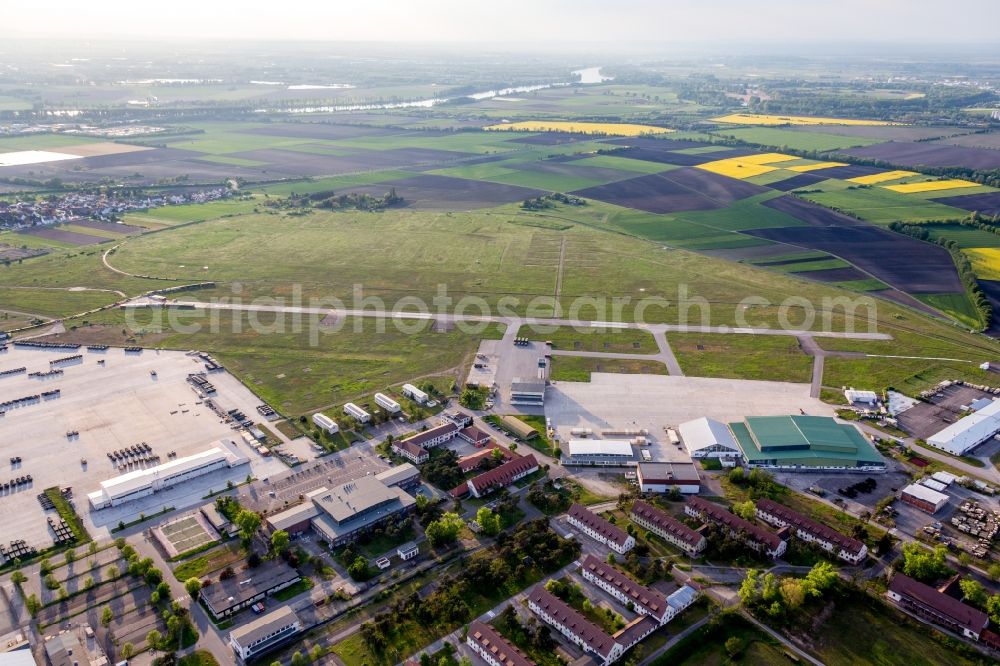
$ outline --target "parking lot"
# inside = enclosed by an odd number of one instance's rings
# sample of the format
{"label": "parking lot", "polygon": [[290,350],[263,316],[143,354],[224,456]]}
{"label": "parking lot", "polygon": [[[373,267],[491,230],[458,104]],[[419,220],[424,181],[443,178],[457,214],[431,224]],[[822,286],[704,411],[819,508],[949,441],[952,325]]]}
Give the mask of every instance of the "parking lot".
{"label": "parking lot", "polygon": [[[251,473],[260,478],[286,469],[280,461],[262,457],[243,443],[230,426],[200,400],[186,380],[187,374],[203,371],[203,362],[183,352],[150,350],[128,353],[118,347],[102,351],[18,348],[13,346],[0,359],[0,371],[25,367],[25,373],[0,377],[0,402],[56,390],[58,395],[47,400],[10,409],[0,420],[0,480],[30,475],[31,483],[0,495],[0,509],[5,517],[0,526],[0,543],[22,538],[39,549],[52,544],[52,535],[36,496],[48,487],[72,488],[75,504],[87,528],[94,537],[107,536],[109,526],[155,512],[166,505],[180,508],[199,501],[209,490],[222,488],[229,479],[237,483]],[[98,489],[101,482],[128,471],[168,461],[172,452],[179,458],[203,451],[222,438],[234,439],[239,452],[250,459],[250,465],[220,471],[125,505],[91,513],[85,495]],[[235,408],[255,417],[259,399],[228,372],[216,372],[209,375],[218,392],[211,397],[224,411]],[[107,453],[138,445],[144,441],[160,459],[119,470]],[[38,378],[29,373],[48,373],[54,360],[78,354],[83,358],[70,364],[54,364],[64,372]],[[9,458],[21,459],[12,465]]]}
{"label": "parking lot", "polygon": [[992,394],[978,389],[953,384],[941,389],[928,397],[929,402],[918,402],[912,407],[900,413],[897,418],[900,427],[916,438],[925,440],[960,419],[967,406],[979,398],[993,398]]}
{"label": "parking lot", "polygon": [[604,431],[618,431],[626,429],[645,429],[649,431],[651,459],[655,461],[685,462],[689,458],[683,447],[674,447],[667,442],[665,429],[704,415],[725,422],[741,420],[746,416],[798,414],[800,409],[810,415],[833,416],[835,408],[809,396],[810,387],[806,384],[658,375],[629,375],[593,372],[591,382],[554,382],[546,394],[546,416],[550,418],[560,440],[564,442],[574,438],[570,430],[589,427],[597,438]]}

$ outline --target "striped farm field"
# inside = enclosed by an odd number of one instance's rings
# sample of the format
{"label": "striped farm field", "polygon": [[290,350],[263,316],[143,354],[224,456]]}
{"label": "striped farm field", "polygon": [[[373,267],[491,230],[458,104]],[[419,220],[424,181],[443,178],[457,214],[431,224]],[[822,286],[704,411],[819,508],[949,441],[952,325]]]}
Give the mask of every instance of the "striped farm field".
{"label": "striped farm field", "polygon": [[930,181],[883,186],[887,189],[902,193],[915,193],[956,189],[972,187],[979,187],[977,183],[972,182],[959,179],[950,179],[946,180]]}
{"label": "striped farm field", "polygon": [[848,182],[865,185],[869,185],[896,180],[906,177],[920,175],[915,172],[902,170],[894,170],[875,174],[847,179]]}
{"label": "striped farm field", "polygon": [[717,122],[751,125],[838,125],[861,126],[884,126],[901,124],[886,121],[855,119],[843,119],[827,117],[789,116],[778,115],[737,113],[711,119]]}
{"label": "striped farm field", "polygon": [[994,247],[985,247],[981,248],[973,248],[965,249],[964,252],[969,258],[976,276],[982,280],[1000,280],[1000,248]]}
{"label": "striped farm field", "polygon": [[669,133],[676,130],[657,126],[622,123],[601,123],[558,121],[523,121],[519,122],[492,125],[482,128],[488,131],[554,132],[562,132],[600,135],[633,137],[638,136]]}
{"label": "striped farm field", "polygon": [[847,166],[847,163],[835,162],[817,162],[817,163],[793,166],[782,167],[789,170],[802,173],[817,170],[838,167]]}

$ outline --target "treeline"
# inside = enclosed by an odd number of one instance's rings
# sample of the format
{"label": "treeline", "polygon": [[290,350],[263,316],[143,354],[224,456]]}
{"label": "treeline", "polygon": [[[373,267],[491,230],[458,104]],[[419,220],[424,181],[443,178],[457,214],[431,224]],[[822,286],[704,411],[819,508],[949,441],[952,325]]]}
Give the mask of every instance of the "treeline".
{"label": "treeline", "polygon": [[968,258],[961,250],[961,245],[956,241],[941,237],[933,239],[927,229],[919,225],[910,225],[897,222],[891,222],[888,227],[893,231],[924,241],[933,242],[947,249],[950,253],[955,263],[959,276],[971,298],[980,318],[982,329],[987,327],[993,316],[993,308],[979,284],[978,279]]}

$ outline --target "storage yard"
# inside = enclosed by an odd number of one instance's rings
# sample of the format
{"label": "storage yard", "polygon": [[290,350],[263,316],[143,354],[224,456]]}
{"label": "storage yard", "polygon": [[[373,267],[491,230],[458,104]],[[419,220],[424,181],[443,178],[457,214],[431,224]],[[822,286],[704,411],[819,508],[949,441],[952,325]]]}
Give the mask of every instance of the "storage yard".
{"label": "storage yard", "polygon": [[[205,369],[203,359],[180,352],[148,350],[127,352],[117,347],[99,350],[12,346],[0,360],[0,370],[25,367],[29,372],[0,378],[0,401],[59,390],[57,395],[43,401],[10,407],[0,419],[0,440],[5,441],[5,456],[20,462],[10,462],[10,478],[31,477],[30,483],[16,485],[0,494],[0,509],[5,514],[3,542],[22,539],[34,547],[49,547],[54,536],[46,521],[46,513],[36,496],[49,487],[69,488],[85,527],[96,537],[118,524],[138,519],[140,513],[152,514],[167,506],[179,508],[198,502],[211,490],[221,490],[227,481],[240,482],[249,474],[262,478],[286,469],[277,459],[262,457],[244,443],[235,431],[196,394],[186,377]],[[204,452],[218,445],[219,440],[231,441],[229,450],[251,462],[181,482],[172,488],[92,513],[86,495],[99,490],[101,482]],[[260,400],[228,372],[218,370],[208,375],[216,390],[210,397],[224,414],[233,408],[255,416]],[[31,372],[49,370],[51,361],[78,354],[83,358],[58,364],[61,374],[31,377]]]}

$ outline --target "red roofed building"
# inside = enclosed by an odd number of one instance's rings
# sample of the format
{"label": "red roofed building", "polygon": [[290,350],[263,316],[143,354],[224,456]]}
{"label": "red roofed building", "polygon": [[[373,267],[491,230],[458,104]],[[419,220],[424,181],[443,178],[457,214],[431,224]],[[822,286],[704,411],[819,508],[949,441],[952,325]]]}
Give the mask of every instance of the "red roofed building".
{"label": "red roofed building", "polygon": [[971,639],[979,640],[989,621],[988,617],[985,613],[963,603],[956,599],[900,573],[896,573],[890,583],[887,596],[900,606],[937,624]]}
{"label": "red roofed building", "polygon": [[619,554],[625,554],[635,546],[635,539],[623,530],[579,504],[572,504],[567,513],[567,521],[572,525],[594,539],[606,545]]}
{"label": "red roofed building", "polygon": [[602,664],[609,664],[619,658],[623,652],[623,646],[617,643],[613,638],[587,619],[582,614],[545,589],[540,583],[533,589],[528,598],[529,608],[544,621],[555,628],[567,638],[587,652],[593,653]]}
{"label": "red roofed building", "polygon": [[493,450],[499,450],[502,454],[505,461],[518,458],[519,456],[505,448],[495,444],[489,444],[486,449],[469,455],[459,459],[458,462],[459,467],[463,473],[467,473],[477,469],[484,459],[487,459],[493,456]]}
{"label": "red roofed building", "polygon": [[672,619],[673,613],[664,595],[657,591],[646,587],[636,582],[610,564],[588,553],[582,560],[581,575],[587,580],[600,587],[626,605],[631,603],[636,612],[652,617],[659,626]]}
{"label": "red roofed building", "polygon": [[687,554],[692,557],[696,556],[706,548],[707,540],[704,535],[672,517],[663,511],[642,500],[636,500],[632,505],[630,517],[632,522],[648,530],[681,549]]}
{"label": "red roofed building", "polygon": [[467,645],[491,666],[534,666],[535,663],[516,647],[508,641],[489,625],[477,620],[471,623],[468,629]]}
{"label": "red roofed building", "polygon": [[483,473],[467,481],[469,491],[473,496],[478,498],[499,488],[507,486],[529,475],[538,470],[538,464],[533,454],[511,460],[498,467]]}
{"label": "red roofed building", "polygon": [[391,447],[393,452],[415,464],[421,464],[425,462],[429,459],[429,452],[424,448],[407,440],[393,442]]}
{"label": "red roofed building", "polygon": [[491,439],[490,435],[474,426],[469,426],[464,428],[458,432],[458,436],[462,439],[472,444],[477,447],[481,447],[487,444]]}
{"label": "red roofed building", "polygon": [[775,534],[732,513],[725,508],[696,496],[688,498],[685,507],[685,513],[689,515],[721,526],[733,538],[741,541],[750,548],[758,552],[763,552],[772,558],[780,557],[785,551],[787,547],[787,542]]}
{"label": "red roofed building", "polygon": [[826,525],[813,520],[789,508],[770,499],[765,498],[757,501],[756,514],[758,518],[776,527],[790,527],[795,535],[802,540],[816,544],[845,561],[856,565],[863,561],[868,554],[867,546],[859,540],[849,537]]}

